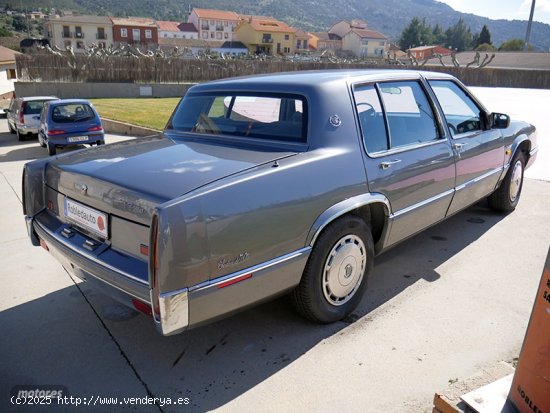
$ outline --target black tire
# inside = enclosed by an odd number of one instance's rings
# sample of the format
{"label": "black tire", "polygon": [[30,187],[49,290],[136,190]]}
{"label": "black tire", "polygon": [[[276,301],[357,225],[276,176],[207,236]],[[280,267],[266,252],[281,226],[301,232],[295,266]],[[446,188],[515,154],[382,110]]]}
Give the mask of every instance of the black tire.
{"label": "black tire", "polygon": [[48,152],[49,156],[52,156],[56,154],[56,148],[54,144],[52,144],[48,141],[46,144],[46,145]]}
{"label": "black tire", "polygon": [[100,146],[105,144],[105,142],[103,141],[98,141],[97,144],[97,146]]}
{"label": "black tire", "polygon": [[18,141],[23,141],[25,140],[25,136],[24,135],[20,133],[18,129],[16,129],[16,134]]}
{"label": "black tire", "polygon": [[39,132],[38,136],[38,140],[41,147],[45,148],[46,146],[45,140],[41,137],[40,132]]}
{"label": "black tire", "polygon": [[[330,323],[338,321],[349,315],[358,305],[366,291],[368,279],[372,271],[373,266],[374,248],[370,228],[363,220],[358,217],[350,215],[339,219],[328,226],[318,238],[309,258],[300,283],[291,294],[291,299],[297,311],[310,320],[320,323]],[[348,278],[352,278],[347,286],[343,284]],[[337,264],[338,272],[334,269],[332,264]]]}
{"label": "black tire", "polygon": [[15,131],[9,122],[8,120],[8,126],[9,132],[10,134],[14,134],[15,132]]}
{"label": "black tire", "polygon": [[510,212],[515,209],[519,201],[521,194],[523,185],[523,181],[526,159],[524,153],[520,151],[512,159],[508,172],[498,188],[488,197],[488,202],[491,209],[500,212]]}

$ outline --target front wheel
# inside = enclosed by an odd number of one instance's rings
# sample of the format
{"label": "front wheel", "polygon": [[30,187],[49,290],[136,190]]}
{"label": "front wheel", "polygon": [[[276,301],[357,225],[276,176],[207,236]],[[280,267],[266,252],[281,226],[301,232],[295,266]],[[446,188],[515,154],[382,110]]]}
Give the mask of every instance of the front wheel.
{"label": "front wheel", "polygon": [[492,209],[501,212],[510,212],[515,209],[519,201],[522,190],[525,164],[525,156],[522,151],[517,153],[514,157],[510,165],[510,167],[504,179],[496,190],[488,197],[489,205]]}
{"label": "front wheel", "polygon": [[294,305],[301,314],[310,320],[321,323],[329,323],[338,321],[349,315],[358,305],[366,290],[368,277],[372,271],[374,251],[372,236],[369,226],[359,217],[347,216],[337,220],[326,228],[317,241],[310,256],[300,283],[291,296]]}

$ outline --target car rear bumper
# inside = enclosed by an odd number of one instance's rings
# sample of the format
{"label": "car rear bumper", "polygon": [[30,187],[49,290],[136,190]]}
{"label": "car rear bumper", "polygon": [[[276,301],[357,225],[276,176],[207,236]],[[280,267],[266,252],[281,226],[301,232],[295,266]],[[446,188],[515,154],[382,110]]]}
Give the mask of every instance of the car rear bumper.
{"label": "car rear bumper", "polygon": [[[298,284],[310,253],[311,246],[240,271],[190,287],[168,292],[161,292],[158,301],[159,305],[158,314],[152,315],[159,332],[164,335],[172,335],[228,315],[292,289]],[[67,272],[89,283],[107,295],[132,308],[147,312],[135,305],[137,300],[149,309],[153,300],[151,287],[143,278],[132,274],[112,260],[105,260],[104,255],[108,252],[108,247],[102,250],[99,246],[96,254],[81,247],[87,237],[79,232],[67,239],[63,234],[63,230],[70,226],[62,223],[45,209],[34,217],[25,217],[28,234],[34,246],[42,245],[60,262]],[[123,263],[129,263],[130,257],[119,257]]]}
{"label": "car rear bumper", "polygon": [[[79,145],[100,142],[105,142],[104,133],[79,133],[75,134],[56,136],[48,136],[48,141],[52,144],[59,146]],[[88,141],[73,142],[69,142],[68,139],[77,136],[88,136]]]}
{"label": "car rear bumper", "polygon": [[32,126],[16,124],[16,128],[17,128],[20,134],[38,134],[38,126]]}

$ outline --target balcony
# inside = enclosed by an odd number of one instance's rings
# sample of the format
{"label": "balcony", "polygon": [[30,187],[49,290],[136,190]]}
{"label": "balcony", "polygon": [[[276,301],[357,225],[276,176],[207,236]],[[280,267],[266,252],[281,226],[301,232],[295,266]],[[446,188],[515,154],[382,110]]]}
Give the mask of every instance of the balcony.
{"label": "balcony", "polygon": [[75,38],[82,39],[85,37],[83,32],[75,32],[74,35]]}
{"label": "balcony", "polygon": [[265,37],[261,39],[261,43],[264,44],[271,44],[273,43],[273,39],[271,38],[267,38]]}
{"label": "balcony", "polygon": [[106,33],[96,33],[96,39],[103,40],[107,40],[107,38],[108,38]]}
{"label": "balcony", "polygon": [[69,31],[63,31],[62,34],[62,38],[71,38],[73,37],[73,33]]}

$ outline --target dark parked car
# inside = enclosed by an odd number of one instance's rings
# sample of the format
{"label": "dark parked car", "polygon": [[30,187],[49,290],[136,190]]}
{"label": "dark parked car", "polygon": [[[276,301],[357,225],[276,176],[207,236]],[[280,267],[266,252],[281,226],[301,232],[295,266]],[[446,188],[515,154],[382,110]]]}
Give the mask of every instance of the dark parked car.
{"label": "dark parked car", "polygon": [[71,273],[95,285],[125,303],[151,315],[163,335],[184,331],[283,293],[290,293],[297,309],[309,319],[323,323],[338,321],[350,314],[362,298],[377,254],[487,196],[492,209],[506,213],[515,209],[521,195],[524,169],[534,162],[537,151],[535,127],[525,122],[511,122],[509,116],[490,112],[455,78],[446,74],[403,71],[363,70],[294,73],[230,79],[193,86],[179,103],[163,134],[27,163],[23,175],[23,203],[29,235],[34,245],[43,245]]}
{"label": "dark parked car", "polygon": [[104,144],[104,132],[100,118],[97,112],[89,101],[80,99],[64,99],[46,102],[39,118],[40,122],[38,137],[39,142],[42,147],[47,147],[49,155],[55,155],[57,147],[76,145],[80,144],[99,145]]}

